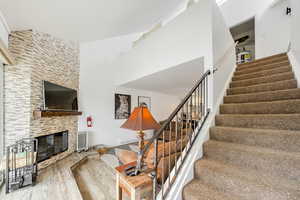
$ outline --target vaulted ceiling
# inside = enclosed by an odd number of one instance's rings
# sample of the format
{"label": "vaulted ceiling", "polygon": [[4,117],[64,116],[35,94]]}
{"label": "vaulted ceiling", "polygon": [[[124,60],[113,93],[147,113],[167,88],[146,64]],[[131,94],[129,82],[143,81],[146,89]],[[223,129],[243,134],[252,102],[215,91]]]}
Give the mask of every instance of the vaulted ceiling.
{"label": "vaulted ceiling", "polygon": [[106,38],[134,33],[138,32],[142,32],[150,28],[156,23],[169,16],[181,7],[188,0],[0,0],[0,9],[12,30],[35,29],[44,32],[49,33],[61,38],[83,42],[89,41],[100,40]]}

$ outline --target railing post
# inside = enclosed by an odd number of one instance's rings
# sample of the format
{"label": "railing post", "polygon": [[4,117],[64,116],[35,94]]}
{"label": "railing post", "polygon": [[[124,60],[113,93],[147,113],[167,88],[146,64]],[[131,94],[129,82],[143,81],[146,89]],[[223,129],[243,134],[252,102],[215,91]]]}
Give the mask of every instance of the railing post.
{"label": "railing post", "polygon": [[[207,97],[207,105],[206,109],[209,109],[211,110],[213,108],[214,100],[214,72],[213,74],[214,70],[214,67],[209,67],[208,70],[210,70],[210,74],[206,77],[207,79],[207,83],[206,87],[207,85],[206,91],[203,91],[206,93]],[[206,111],[205,109],[205,114],[206,112]]]}

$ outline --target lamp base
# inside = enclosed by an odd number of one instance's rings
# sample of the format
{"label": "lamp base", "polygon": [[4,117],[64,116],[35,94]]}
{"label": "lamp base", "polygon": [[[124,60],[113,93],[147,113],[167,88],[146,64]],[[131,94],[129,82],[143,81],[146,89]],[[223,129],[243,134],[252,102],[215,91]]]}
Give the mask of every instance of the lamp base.
{"label": "lamp base", "polygon": [[139,131],[138,134],[139,144],[138,144],[140,151],[142,151],[144,147],[144,135],[145,135],[143,131]]}

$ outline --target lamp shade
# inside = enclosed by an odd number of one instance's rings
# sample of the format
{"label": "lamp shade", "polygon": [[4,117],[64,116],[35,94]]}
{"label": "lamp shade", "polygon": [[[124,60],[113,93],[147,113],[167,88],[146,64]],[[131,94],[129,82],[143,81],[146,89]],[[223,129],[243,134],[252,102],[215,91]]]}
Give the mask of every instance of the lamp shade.
{"label": "lamp shade", "polygon": [[155,130],[160,128],[160,126],[157,122],[153,117],[147,107],[143,106],[139,106],[141,107],[136,107],[128,119],[121,127],[122,128],[128,129],[136,131],[152,130],[153,129]]}

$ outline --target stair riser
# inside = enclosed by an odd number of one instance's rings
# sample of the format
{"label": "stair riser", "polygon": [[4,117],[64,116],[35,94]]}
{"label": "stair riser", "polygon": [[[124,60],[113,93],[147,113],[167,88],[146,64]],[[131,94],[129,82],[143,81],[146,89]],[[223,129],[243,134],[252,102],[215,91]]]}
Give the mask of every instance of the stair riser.
{"label": "stair riser", "polygon": [[253,73],[261,71],[269,70],[278,68],[282,67],[286,67],[290,66],[290,63],[288,62],[281,62],[283,63],[278,63],[272,64],[261,66],[255,67],[251,67],[248,69],[242,69],[238,70],[237,68],[237,71],[233,74],[236,75],[240,75]]}
{"label": "stair riser", "polygon": [[281,73],[292,72],[292,68],[290,67],[282,67],[278,68],[271,70],[260,71],[260,72],[243,75],[235,76],[232,78],[232,81],[238,81],[251,79],[260,77],[269,76]]}
{"label": "stair riser", "polygon": [[287,80],[289,81],[284,81],[276,82],[272,84],[255,85],[255,86],[248,87],[232,88],[227,90],[227,94],[230,95],[246,94],[250,93],[263,92],[270,91],[283,90],[297,88],[297,81],[295,80]]}
{"label": "stair riser", "polygon": [[269,102],[261,103],[256,103],[236,104],[224,104],[220,106],[220,113],[223,114],[287,114],[300,113],[300,100],[293,100],[295,101],[290,100],[290,101]]}
{"label": "stair riser", "polygon": [[288,200],[294,199],[296,200],[296,197],[292,198],[287,197],[290,195],[280,191],[275,191],[267,190],[271,189],[263,185],[255,184],[250,184],[252,183],[245,180],[237,178],[239,177],[232,176],[229,174],[222,173],[222,169],[210,169],[209,167],[198,164],[195,169],[196,176],[205,184],[211,185],[220,191],[224,191],[225,193],[229,193],[239,197],[244,200],[252,200],[263,199],[267,196],[269,199],[276,200],[280,200],[284,199]]}
{"label": "stair riser", "polygon": [[268,92],[259,94],[259,93],[243,95],[225,96],[224,99],[224,103],[228,104],[233,103],[244,103],[257,102],[276,101],[283,100],[296,99],[300,99],[300,89],[291,89],[293,90],[288,90],[278,91]]}
{"label": "stair riser", "polygon": [[204,154],[207,158],[225,163],[242,167],[250,168],[254,169],[258,171],[264,171],[272,175],[287,178],[294,180],[300,181],[300,159],[291,159],[285,156],[281,156],[270,154],[266,154],[258,152],[252,151],[253,152],[247,151],[238,151],[235,149],[227,148],[223,146],[221,148],[217,146],[206,143],[204,146]]}
{"label": "stair riser", "polygon": [[245,87],[260,84],[268,83],[272,83],[274,82],[287,80],[294,79],[294,74],[291,72],[287,73],[285,73],[277,75],[272,76],[268,76],[259,78],[251,79],[243,81],[235,81],[230,83],[230,88],[241,87]]}
{"label": "stair riser", "polygon": [[240,69],[249,67],[253,67],[261,65],[266,65],[278,62],[283,62],[287,60],[288,60],[288,56],[284,55],[285,56],[280,56],[275,58],[271,58],[263,60],[256,61],[249,63],[242,64],[238,65],[239,70]]}
{"label": "stair riser", "polygon": [[216,125],[219,126],[233,127],[248,128],[274,129],[285,130],[300,130],[300,115],[264,115],[260,116],[250,115],[251,116],[244,115],[246,116],[238,115],[218,115],[220,116],[216,116]]}
{"label": "stair riser", "polygon": [[214,140],[219,141],[235,143],[246,145],[255,146],[290,152],[300,152],[299,143],[300,145],[300,132],[291,132],[287,133],[282,130],[282,133],[276,132],[271,132],[273,131],[268,132],[260,130],[256,131],[255,129],[251,130],[234,130],[215,127],[210,129],[210,138]]}

